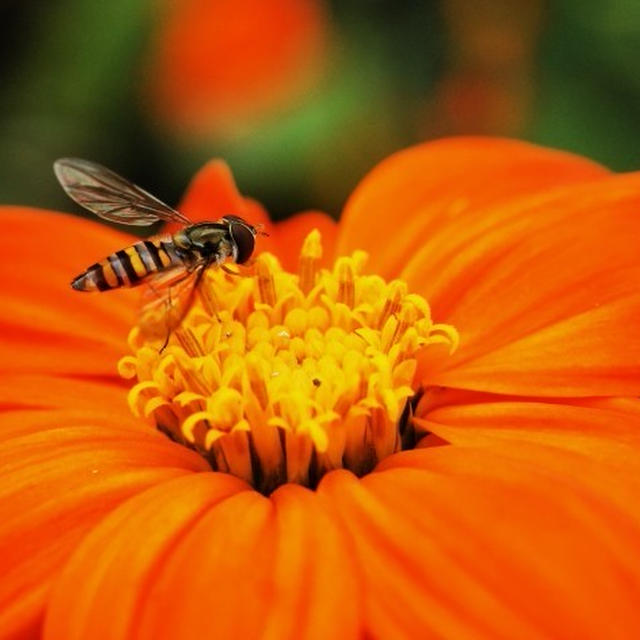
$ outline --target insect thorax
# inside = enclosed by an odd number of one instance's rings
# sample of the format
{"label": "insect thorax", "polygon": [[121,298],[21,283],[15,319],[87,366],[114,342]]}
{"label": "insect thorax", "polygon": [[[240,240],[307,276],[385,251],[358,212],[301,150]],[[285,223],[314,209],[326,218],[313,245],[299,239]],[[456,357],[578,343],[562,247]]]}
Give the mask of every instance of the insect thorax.
{"label": "insect thorax", "polygon": [[174,234],[173,239],[175,246],[186,254],[194,254],[203,259],[208,259],[213,257],[223,259],[232,254],[232,242],[227,226],[212,222],[204,222],[185,227]]}

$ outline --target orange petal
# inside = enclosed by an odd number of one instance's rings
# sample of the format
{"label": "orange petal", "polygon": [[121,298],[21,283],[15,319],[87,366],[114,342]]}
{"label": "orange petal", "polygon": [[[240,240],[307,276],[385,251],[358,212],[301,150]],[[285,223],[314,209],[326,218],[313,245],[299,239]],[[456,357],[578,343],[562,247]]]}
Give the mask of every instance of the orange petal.
{"label": "orange petal", "polygon": [[266,4],[260,0],[182,0],[163,7],[167,12],[153,41],[152,66],[145,75],[150,79],[150,108],[144,113],[155,113],[171,130],[187,134],[202,144],[202,136],[214,134],[225,138],[246,137],[252,124],[263,125],[265,116],[287,104],[313,82],[326,42],[327,17],[324,3],[317,0],[272,0]]}
{"label": "orange petal", "polygon": [[[74,556],[56,588],[46,628],[46,638],[195,638],[214,636],[218,638],[359,638],[359,601],[356,575],[340,532],[312,493],[296,486],[282,487],[269,501],[253,491],[241,491],[245,485],[231,477],[218,474],[200,474],[194,478],[174,480],[135,498],[110,515],[89,537]],[[79,578],[84,584],[81,598],[76,591]]]}
{"label": "orange petal", "polygon": [[287,269],[296,270],[299,252],[306,235],[315,228],[319,229],[323,237],[324,258],[326,263],[333,257],[337,226],[331,218],[323,213],[312,211],[299,214],[279,223],[272,223],[263,207],[253,199],[242,196],[238,190],[228,165],[223,160],[212,160],[201,169],[192,180],[179,207],[182,212],[195,222],[215,220],[227,214],[239,215],[254,225],[261,225],[269,237],[259,236],[256,245],[256,252],[267,251],[275,253]]}
{"label": "orange petal", "polygon": [[[59,374],[116,377],[116,364],[118,359],[126,350],[126,329],[122,327],[113,327],[99,338],[97,332],[89,328],[77,334],[70,333],[73,329],[70,324],[66,324],[62,313],[51,312],[50,307],[34,305],[33,311],[42,321],[57,316],[55,323],[51,323],[50,328],[37,328],[24,325],[9,327],[0,321],[0,364],[0,371],[14,371]],[[10,321],[19,321],[17,316],[22,314],[12,314]],[[88,312],[82,311],[77,315],[88,316]]]}
{"label": "orange petal", "polygon": [[[229,214],[240,216],[255,226],[261,226],[268,236],[259,236],[256,245],[256,251],[275,251],[275,232],[273,224],[263,207],[257,201],[242,196],[239,192],[230,169],[223,160],[214,159],[201,168],[191,181],[178,209],[194,222],[212,221]],[[168,231],[175,231],[178,225],[168,225]]]}
{"label": "orange petal", "polygon": [[180,211],[195,222],[216,220],[224,215],[231,214],[243,217],[249,222],[254,225],[262,224],[266,226],[270,225],[270,221],[266,213],[257,203],[243,197],[239,192],[230,169],[224,161],[217,159],[210,161],[196,173],[186,190],[179,207]]}
{"label": "orange petal", "polygon": [[127,384],[113,384],[110,380],[106,381],[83,380],[39,374],[0,374],[0,410],[13,409],[73,409],[110,411],[116,419],[130,414],[126,404]]}
{"label": "orange petal", "polygon": [[310,211],[295,215],[284,221],[275,224],[274,233],[274,251],[284,268],[293,272],[297,272],[300,252],[306,236],[314,229],[318,229],[322,237],[322,265],[327,266],[333,263],[335,255],[335,244],[338,230],[338,226],[332,218],[321,212]]}
{"label": "orange petal", "polygon": [[640,416],[640,400],[633,398],[588,398],[574,399],[571,404],[587,407],[602,409],[618,414],[621,417],[631,417],[635,419]]}
{"label": "orange petal", "polygon": [[85,534],[122,501],[149,487],[186,473],[206,469],[206,463],[196,454],[172,443],[157,433],[89,426],[71,427],[61,425],[56,429],[32,433],[6,440],[0,444],[0,457],[4,462],[0,473],[0,628],[7,637],[26,637],[39,628],[52,580]]}
{"label": "orange petal", "polygon": [[57,429],[62,424],[71,427],[92,425],[91,426],[129,430],[150,430],[149,425],[144,423],[130,415],[124,414],[120,415],[116,412],[104,409],[42,409],[3,411],[0,421],[1,428],[0,441],[26,435],[30,433]]}
{"label": "orange petal", "polygon": [[[177,548],[149,591],[137,638],[200,638],[212,633],[217,638],[263,638],[277,640],[284,638],[357,638],[358,602],[353,573],[349,569],[351,563],[339,532],[313,494],[299,487],[288,487],[278,491],[270,502],[253,492],[241,494],[217,506],[194,527]],[[194,562],[199,571],[193,572]]]}
{"label": "orange petal", "polygon": [[214,636],[218,638],[252,638],[260,635],[267,612],[271,585],[268,578],[273,568],[273,554],[275,520],[271,502],[256,492],[246,491],[229,498],[212,509],[189,529],[157,572],[145,595],[145,605],[140,613],[133,636],[140,639],[199,638]]}
{"label": "orange petal", "polygon": [[[435,318],[454,324],[461,333],[461,349],[444,363],[446,371],[429,378],[431,383],[495,392],[537,395],[636,395],[640,389],[638,383],[640,342],[631,328],[640,303],[636,285],[640,271],[640,257],[634,239],[639,235],[640,173],[609,178],[524,199],[470,217],[466,225],[452,224],[444,237],[432,247],[430,238],[404,271],[409,283],[430,300]],[[430,365],[423,364],[425,374]]]}
{"label": "orange petal", "polygon": [[640,313],[640,299],[634,295],[579,314],[486,354],[463,363],[429,377],[431,383],[496,392],[548,396],[636,395],[640,394],[640,342],[633,326]]}
{"label": "orange petal", "polygon": [[424,428],[451,443],[460,446],[500,446],[505,443],[536,443],[551,447],[556,447],[587,455],[592,460],[601,460],[622,466],[635,465],[640,471],[640,416],[638,412],[640,401],[631,400],[636,406],[631,410],[622,411],[615,402],[598,406],[538,402],[492,401],[475,404],[441,407],[429,412],[425,419],[416,419]]}
{"label": "orange petal", "polygon": [[[532,437],[497,437],[493,434],[462,434],[460,428],[455,435],[450,427],[448,435],[465,444],[428,449],[420,448],[390,456],[377,467],[376,471],[383,472],[404,469],[430,469],[454,476],[469,478],[481,473],[489,477],[502,473],[499,469],[504,466],[514,478],[521,474],[520,481],[525,483],[540,474],[539,482],[557,485],[558,499],[574,499],[575,495],[564,495],[565,490],[581,495],[581,499],[594,502],[603,510],[602,524],[608,523],[623,530],[640,526],[640,509],[632,496],[636,495],[639,487],[637,456],[617,455],[624,450],[617,446],[615,433],[603,455],[594,456],[576,439],[575,444],[569,446],[569,437],[557,440]],[[496,470],[489,470],[484,461],[485,456],[499,461]],[[600,442],[607,447],[606,437],[599,434]],[[589,424],[588,420],[573,419],[576,424],[583,422]]]}
{"label": "orange petal", "polygon": [[341,221],[337,252],[339,256],[357,249],[365,249],[371,253],[369,268],[385,277],[397,277],[405,264],[439,228],[455,221],[461,226],[470,212],[505,202],[519,195],[540,191],[560,185],[587,181],[606,174],[606,170],[587,160],[567,153],[551,150],[512,140],[476,137],[460,137],[431,142],[406,149],[387,158],[364,178],[346,204]]}
{"label": "orange petal", "polygon": [[75,275],[94,262],[132,242],[133,238],[86,220],[39,210],[2,207],[4,237],[12,240],[2,247],[3,259],[0,265],[0,278],[3,284],[3,313],[0,322],[0,366],[9,371],[37,372],[52,371],[59,373],[102,375],[114,375],[114,362],[126,348],[126,336],[135,316],[137,294],[128,290],[98,294],[80,293],[71,289],[69,283]]}
{"label": "orange petal", "polygon": [[[415,451],[396,457],[412,468],[395,468],[372,474],[360,481],[343,472],[326,476],[320,487],[320,495],[335,508],[352,541],[354,553],[365,575],[365,612],[371,637],[457,637],[489,638],[632,637],[640,622],[637,603],[640,592],[640,525],[636,506],[632,517],[610,498],[624,483],[605,484],[606,471],[592,463],[580,468],[585,457],[554,451],[551,455],[543,448],[530,446],[518,461],[473,447],[441,447]],[[581,482],[583,475],[594,473],[602,484],[598,492]],[[621,492],[627,500],[637,488],[635,483]],[[544,466],[551,457],[558,463]]]}
{"label": "orange petal", "polygon": [[312,492],[292,484],[280,487],[272,497],[275,508],[277,531],[273,577],[274,589],[262,637],[277,640],[284,638],[306,639],[343,638],[360,638],[361,612],[360,587],[356,567],[349,553],[342,533]]}
{"label": "orange petal", "polygon": [[69,379],[49,376],[9,375],[0,375],[0,441],[34,432],[57,428],[61,425],[70,426],[103,426],[117,429],[149,431],[149,426],[144,422],[133,418],[126,401],[127,391],[123,386],[85,380]]}
{"label": "orange petal", "polygon": [[[165,561],[179,542],[212,506],[247,487],[244,483],[230,475],[215,473],[199,473],[181,477],[161,484],[132,498],[113,511],[104,521],[91,532],[76,551],[58,581],[49,605],[44,637],[68,640],[90,638],[137,638],[135,630],[141,612],[145,606],[146,594]],[[84,585],[78,593],[78,583]]]}

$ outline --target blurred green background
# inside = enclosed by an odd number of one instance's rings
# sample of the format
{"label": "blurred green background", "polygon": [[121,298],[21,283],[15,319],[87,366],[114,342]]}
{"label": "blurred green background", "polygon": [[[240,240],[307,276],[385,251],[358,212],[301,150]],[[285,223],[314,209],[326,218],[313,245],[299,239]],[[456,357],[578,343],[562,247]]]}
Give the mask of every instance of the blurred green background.
{"label": "blurred green background", "polygon": [[276,219],[306,208],[323,209],[336,216],[356,181],[381,158],[404,146],[449,134],[486,134],[512,136],[582,153],[618,170],[640,168],[640,4],[639,0],[469,1],[455,0],[407,3],[390,0],[114,0],[108,2],[5,0],[0,8],[0,202],[76,211],[54,181],[50,164],[59,156],[77,156],[99,161],[140,184],[170,204],[175,204],[189,179],[209,157],[223,157],[229,162],[242,192],[261,200]]}

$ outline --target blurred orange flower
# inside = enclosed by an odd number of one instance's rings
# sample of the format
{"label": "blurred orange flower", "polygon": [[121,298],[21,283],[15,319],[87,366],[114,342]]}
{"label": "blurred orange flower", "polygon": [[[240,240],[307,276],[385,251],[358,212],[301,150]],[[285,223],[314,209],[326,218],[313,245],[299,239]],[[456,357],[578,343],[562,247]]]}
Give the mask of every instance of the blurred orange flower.
{"label": "blurred orange flower", "polygon": [[272,0],[266,3],[258,0],[178,0],[170,3],[154,37],[149,59],[150,90],[150,106],[163,124],[176,131],[192,135],[210,134],[234,136],[250,123],[287,104],[316,81],[325,53],[328,23],[324,3],[320,0]]}
{"label": "blurred orange flower", "polygon": [[[614,175],[585,159],[512,141],[462,138],[421,145],[396,154],[374,169],[355,190],[338,225],[313,212],[270,227],[271,237],[262,244],[292,270],[302,241],[312,228],[321,228],[327,261],[362,248],[371,254],[367,269],[387,279],[402,278],[410,290],[428,299],[434,319],[456,326],[461,346],[449,358],[425,348],[419,355],[415,383],[425,390],[415,422],[428,433],[414,449],[391,454],[360,479],[345,469],[327,472],[314,490],[286,482],[266,497],[232,474],[214,472],[199,454],[175,443],[129,414],[126,387],[115,372],[116,362],[127,350],[125,335],[134,321],[135,298],[127,291],[87,296],[70,291],[67,283],[78,269],[132,239],[87,221],[14,207],[4,207],[3,311],[0,344],[2,413],[0,490],[0,638],[314,638],[539,637],[634,638],[640,623],[640,510],[638,503],[640,392],[639,282],[640,174]],[[213,161],[196,176],[181,209],[196,220],[231,212],[268,223],[259,205],[238,195],[225,165]]]}

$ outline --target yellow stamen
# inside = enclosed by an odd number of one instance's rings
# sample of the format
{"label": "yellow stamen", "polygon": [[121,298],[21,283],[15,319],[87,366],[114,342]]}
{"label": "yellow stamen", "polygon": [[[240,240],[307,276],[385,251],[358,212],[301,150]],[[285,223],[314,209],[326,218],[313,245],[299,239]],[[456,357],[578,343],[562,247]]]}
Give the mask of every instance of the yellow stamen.
{"label": "yellow stamen", "polygon": [[258,287],[260,301],[265,304],[273,307],[276,303],[275,283],[270,269],[269,260],[265,259],[257,259],[256,276]]}
{"label": "yellow stamen", "polygon": [[168,346],[159,354],[168,320],[156,311],[152,322],[148,317],[132,330],[129,339],[134,355],[125,356],[118,365],[122,377],[139,379],[129,394],[129,403],[136,414],[148,418],[173,439],[200,452],[216,470],[234,474],[267,493],[286,481],[314,487],[325,472],[344,467],[359,475],[369,472],[380,459],[415,443],[410,421],[421,392],[414,381],[417,353],[432,344],[445,344],[453,351],[459,338],[453,326],[433,324],[426,300],[408,292],[406,283],[396,280],[387,284],[380,276],[362,274],[367,255],[360,251],[337,260],[332,270],[319,268],[322,251],[319,231],[312,231],[303,244],[297,275],[284,271],[274,256],[264,253],[257,257],[253,277],[235,277],[215,269],[207,270],[190,310],[172,333]]}
{"label": "yellow stamen", "polygon": [[315,229],[307,237],[304,242],[301,253],[299,264],[299,285],[300,289],[303,294],[308,294],[315,285],[316,276],[322,256],[322,249],[320,233]]}

